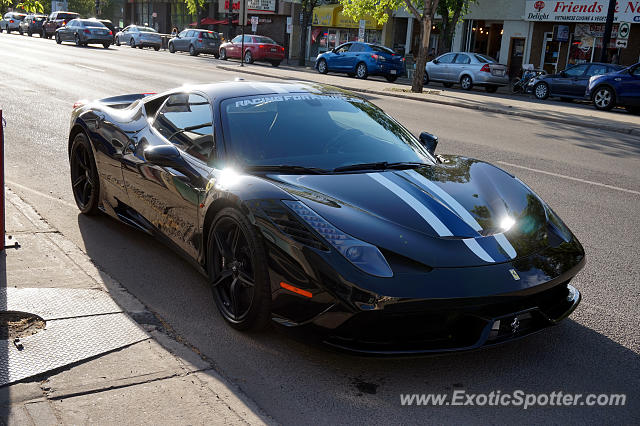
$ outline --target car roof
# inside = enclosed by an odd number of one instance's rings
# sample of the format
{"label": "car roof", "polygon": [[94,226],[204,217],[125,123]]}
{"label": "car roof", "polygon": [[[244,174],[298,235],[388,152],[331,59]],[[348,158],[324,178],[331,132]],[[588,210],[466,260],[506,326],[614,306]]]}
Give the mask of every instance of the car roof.
{"label": "car roof", "polygon": [[232,81],[225,81],[208,84],[194,85],[188,85],[174,90],[174,92],[184,90],[189,91],[193,90],[202,92],[208,95],[210,99],[224,99],[238,97],[266,95],[281,95],[301,93],[305,93],[325,95],[332,94],[340,94],[354,97],[358,96],[346,91],[333,86],[315,83],[299,81],[283,82],[276,82],[254,81],[237,79]]}

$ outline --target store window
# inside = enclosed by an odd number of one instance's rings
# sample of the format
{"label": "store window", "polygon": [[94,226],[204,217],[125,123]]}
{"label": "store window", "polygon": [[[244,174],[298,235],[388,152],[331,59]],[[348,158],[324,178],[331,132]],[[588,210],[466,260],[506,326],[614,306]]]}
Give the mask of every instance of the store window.
{"label": "store window", "polygon": [[[581,24],[575,24],[575,28],[571,38],[571,42],[567,62],[568,65],[588,62],[599,61],[601,57],[602,47],[602,43],[604,32],[604,24]],[[607,62],[616,62],[617,56],[617,50],[614,46],[617,35],[618,24],[614,24],[612,30],[611,39],[608,45]]]}
{"label": "store window", "polygon": [[469,22],[471,27],[467,37],[467,50],[471,52],[485,54],[493,58],[499,59],[499,54],[501,46],[503,31],[503,23],[493,22],[489,22],[482,20],[474,20]]}

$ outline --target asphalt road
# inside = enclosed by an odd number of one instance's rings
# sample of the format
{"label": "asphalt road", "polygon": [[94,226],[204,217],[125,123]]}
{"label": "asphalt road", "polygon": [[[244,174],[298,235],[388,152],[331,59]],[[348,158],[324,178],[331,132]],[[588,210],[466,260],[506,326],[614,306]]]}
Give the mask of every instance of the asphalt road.
{"label": "asphalt road", "polygon": [[[148,237],[105,217],[89,218],[78,215],[70,189],[66,148],[69,115],[74,101],[135,92],[159,91],[189,82],[207,82],[232,79],[235,74],[215,69],[215,59],[127,48],[79,48],[33,37],[0,34],[0,106],[6,119],[6,175],[8,186],[33,205],[46,220],[88,253],[99,267],[110,274],[168,323],[178,335],[215,363],[218,370],[235,383],[277,422],[285,424],[444,423],[632,423],[640,417],[639,391],[640,381],[639,283],[640,279],[640,138],[452,107],[384,97],[369,98],[397,118],[415,134],[425,129],[440,136],[439,152],[463,154],[494,162],[520,177],[549,202],[581,240],[587,252],[588,264],[573,282],[584,294],[583,302],[571,318],[560,325],[526,339],[489,350],[427,358],[403,359],[359,358],[309,346],[273,330],[259,335],[239,333],[226,326],[215,310],[205,280],[169,250]],[[527,393],[627,393],[626,407],[549,406],[528,408],[482,406],[402,407],[399,394],[418,393],[449,393],[460,389],[472,394],[521,390]]]}

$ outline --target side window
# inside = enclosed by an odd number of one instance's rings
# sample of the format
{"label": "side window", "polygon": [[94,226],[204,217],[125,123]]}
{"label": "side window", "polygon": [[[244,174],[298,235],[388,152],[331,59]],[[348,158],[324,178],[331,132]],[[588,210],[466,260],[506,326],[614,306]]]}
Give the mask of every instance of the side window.
{"label": "side window", "polygon": [[182,150],[205,162],[208,160],[214,146],[213,139],[212,113],[210,103],[207,99],[200,95],[196,94],[181,93],[170,96],[158,112],[155,119],[153,126],[159,133]]}
{"label": "side window", "polygon": [[610,72],[610,68],[605,65],[591,65],[587,73],[588,78],[589,77],[597,75],[601,75]]}
{"label": "side window", "polygon": [[450,53],[451,54],[446,54],[437,59],[439,60],[438,61],[445,64],[452,63],[456,54]]}
{"label": "side window", "polygon": [[460,54],[458,54],[455,59],[455,64],[470,64],[470,59],[468,55]]}
{"label": "side window", "polygon": [[348,52],[351,46],[351,44],[349,43],[338,47],[336,50],[336,53],[344,53]]}
{"label": "side window", "polygon": [[242,36],[240,35],[235,37],[234,37],[231,42],[234,43],[241,43],[242,41]]}
{"label": "side window", "polygon": [[247,43],[252,43],[254,42],[252,37],[247,35],[245,35],[244,37],[244,41],[245,45]]}
{"label": "side window", "polygon": [[580,64],[565,70],[565,74],[569,77],[577,77],[582,76],[585,72],[587,67],[588,66],[584,64]]}
{"label": "side window", "polygon": [[353,43],[355,44],[352,44],[349,50],[350,53],[354,53],[366,51],[366,47],[364,45],[357,43]]}
{"label": "side window", "polygon": [[184,38],[184,36],[185,38],[188,32],[187,30],[184,30],[178,34],[178,37]]}

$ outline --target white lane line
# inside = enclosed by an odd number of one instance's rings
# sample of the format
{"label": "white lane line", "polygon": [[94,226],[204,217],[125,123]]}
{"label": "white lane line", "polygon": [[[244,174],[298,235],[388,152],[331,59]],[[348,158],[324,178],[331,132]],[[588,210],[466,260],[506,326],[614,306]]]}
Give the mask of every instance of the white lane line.
{"label": "white lane line", "polygon": [[583,183],[589,184],[619,191],[633,194],[640,195],[640,191],[631,190],[597,182],[573,177],[560,174],[537,169],[527,167],[506,162],[502,161],[495,161],[498,163],[509,166],[535,172],[566,179]]}
{"label": "white lane line", "polygon": [[78,207],[74,204],[70,203],[66,201],[52,196],[41,192],[20,184],[7,180],[6,182],[9,187],[19,188],[26,191],[33,193],[37,195],[60,203],[66,206],[76,209]]}
{"label": "white lane line", "polygon": [[79,67],[87,69],[98,72],[104,72],[104,70],[103,69],[95,68],[93,67],[80,64],[76,64],[77,67]]}

